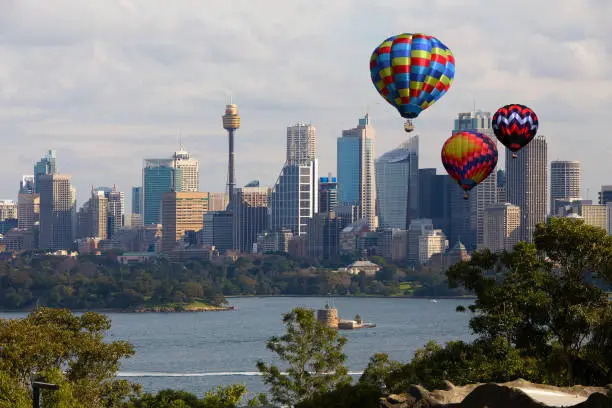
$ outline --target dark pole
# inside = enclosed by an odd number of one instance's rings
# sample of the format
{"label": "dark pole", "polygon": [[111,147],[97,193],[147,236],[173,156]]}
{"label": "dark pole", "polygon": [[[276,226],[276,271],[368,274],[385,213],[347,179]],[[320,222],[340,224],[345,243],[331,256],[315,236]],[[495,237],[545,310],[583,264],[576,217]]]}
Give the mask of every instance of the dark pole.
{"label": "dark pole", "polygon": [[229,150],[228,173],[228,188],[229,198],[230,202],[233,198],[233,195],[235,183],[234,176],[234,129],[228,129],[229,143]]}
{"label": "dark pole", "polygon": [[33,391],[33,408],[40,408],[40,388],[44,389],[51,390],[55,391],[59,389],[59,385],[55,384],[39,382],[34,382],[32,383]]}

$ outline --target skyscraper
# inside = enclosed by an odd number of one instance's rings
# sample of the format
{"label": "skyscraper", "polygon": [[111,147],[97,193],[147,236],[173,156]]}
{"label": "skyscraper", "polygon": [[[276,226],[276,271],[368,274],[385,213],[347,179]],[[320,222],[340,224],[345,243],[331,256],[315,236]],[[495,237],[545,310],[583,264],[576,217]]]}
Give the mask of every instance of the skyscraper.
{"label": "skyscraper", "polygon": [[208,208],[208,193],[202,192],[163,192],[162,197],[162,252],[167,252],[172,251],[183,237],[187,231],[198,231],[202,230],[203,222],[203,217]]}
{"label": "skyscraper", "polygon": [[505,171],[502,169],[498,169],[497,172],[497,202],[500,203],[506,203],[507,201],[506,186],[506,182]]}
{"label": "skyscraper", "polygon": [[550,214],[554,216],[557,212],[557,208],[555,200],[566,200],[571,201],[576,199],[580,199],[580,162],[576,161],[552,161],[550,165],[551,170],[550,181],[551,179],[550,192]]}
{"label": "skyscraper", "polygon": [[78,213],[77,222],[77,238],[98,238],[102,240],[108,239],[108,199],[103,190],[92,190],[91,195],[89,200],[82,206]]}
{"label": "skyscraper", "polygon": [[253,248],[253,243],[256,242],[257,235],[266,229],[268,225],[268,204],[270,189],[266,187],[246,187],[234,189],[234,196],[231,210],[233,217],[233,231],[232,238],[234,250],[246,253],[251,253]]}
{"label": "skyscraper", "polygon": [[360,118],[356,128],[342,131],[342,135],[337,141],[337,166],[338,182],[339,204],[346,205],[359,205],[360,217],[367,219],[369,230],[376,230],[378,223],[376,212],[376,193],[374,159],[375,155],[374,148],[375,132],[370,122],[369,115]]}
{"label": "skyscraper", "polygon": [[418,178],[418,134],[394,149],[384,154],[376,160],[375,164],[377,205],[380,225],[385,228],[394,228],[407,230],[413,218],[418,218],[419,191]]}
{"label": "skyscraper", "polygon": [[[458,185],[446,174],[437,174],[436,168],[424,168],[419,170],[418,183],[419,181],[419,217],[424,218],[431,219],[435,229],[441,229],[448,235],[453,246],[457,237],[453,235],[450,226],[450,208],[449,201],[451,192],[454,195],[457,191]],[[452,191],[450,187],[454,187]]]}
{"label": "skyscraper", "polygon": [[182,191],[182,169],[178,168],[174,168],[174,162],[172,158],[169,159],[145,159],[143,167],[143,183],[142,187],[143,199],[143,211],[144,215],[143,220],[145,225],[161,223],[161,205],[163,193],[175,191],[178,192]]}
{"label": "skyscraper", "polygon": [[298,123],[287,128],[286,163],[299,163],[311,161],[316,158],[316,128],[310,124],[302,123]]}
{"label": "skyscraper", "polygon": [[485,210],[484,225],[485,237],[483,246],[494,252],[505,251],[511,251],[518,242],[519,229],[520,223],[520,207],[507,203],[499,203],[490,206]]}
{"label": "skyscraper", "polygon": [[24,175],[23,177],[22,175],[22,179],[20,182],[19,194],[30,194],[35,193],[35,177],[32,175]]}
{"label": "skyscraper", "polygon": [[108,205],[107,216],[108,220],[107,225],[107,231],[108,239],[111,239],[125,224],[125,193],[117,190],[115,184],[112,190],[104,195],[108,201]]}
{"label": "skyscraper", "polygon": [[539,134],[525,147],[519,153],[517,158],[513,159],[511,150],[506,149],[506,181],[508,201],[520,207],[521,215],[521,222],[519,240],[532,242],[536,224],[546,221],[547,209],[547,142],[545,136]]}
{"label": "skyscraper", "polygon": [[48,174],[50,175],[40,175],[38,179],[38,183],[40,194],[40,225],[39,248],[45,250],[66,250],[71,249],[75,230],[75,192],[70,183],[70,175]]}
{"label": "skyscraper", "polygon": [[605,205],[610,202],[612,202],[612,185],[601,185],[601,190],[598,194],[598,200],[599,204]]}
{"label": "skyscraper", "polygon": [[285,163],[270,195],[270,228],[273,233],[284,228],[290,229],[294,235],[301,235],[306,234],[308,221],[318,210],[318,159],[300,164],[293,164]]}
{"label": "skyscraper", "polygon": [[[469,209],[470,213],[469,220],[470,229],[474,232],[475,242],[468,241],[467,236],[460,235],[467,248],[471,250],[482,246],[484,241],[484,215],[487,207],[497,202],[497,174],[494,170],[486,179],[469,192]],[[491,120],[492,116],[490,112],[484,112],[480,110],[473,112],[469,112],[459,113],[457,118],[454,122],[453,134],[463,131],[475,131],[489,136],[497,146],[497,140],[493,133]]]}
{"label": "skyscraper", "polygon": [[318,213],[324,213],[334,211],[336,208],[338,203],[337,190],[337,178],[331,176],[331,173],[329,173],[328,177],[320,177],[319,182],[319,204]]}
{"label": "skyscraper", "polygon": [[190,153],[181,148],[180,150],[175,152],[173,156],[174,162],[174,167],[181,170],[181,191],[186,192],[195,192],[199,191],[199,167],[198,160],[191,157]]}
{"label": "skyscraper", "polygon": [[44,175],[54,174],[57,172],[56,161],[56,154],[55,150],[49,150],[47,154],[38,161],[34,166],[34,178],[35,192],[40,194],[40,190],[38,186],[39,178]]}
{"label": "skyscraper", "polygon": [[142,207],[143,203],[142,190],[142,186],[136,186],[132,188],[132,200],[131,209],[132,207],[131,216],[131,226],[134,227],[143,225],[143,220]]}

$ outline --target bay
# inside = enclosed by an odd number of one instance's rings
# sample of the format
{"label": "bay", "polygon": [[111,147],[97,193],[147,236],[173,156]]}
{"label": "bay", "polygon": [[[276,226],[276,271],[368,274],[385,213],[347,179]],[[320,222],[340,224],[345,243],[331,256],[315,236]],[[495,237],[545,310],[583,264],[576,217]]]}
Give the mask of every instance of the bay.
{"label": "bay", "polygon": [[[469,305],[472,300],[440,299],[435,303],[425,299],[395,298],[358,298],[354,297],[334,298],[299,297],[250,297],[229,299],[237,310],[221,312],[187,313],[107,313],[113,325],[107,336],[108,340],[127,340],[135,346],[136,355],[122,362],[119,376],[142,384],[144,390],[154,392],[165,388],[182,389],[201,396],[208,390],[219,385],[242,383],[246,385],[250,394],[267,391],[255,367],[257,360],[275,363],[275,358],[266,348],[266,342],[271,335],[283,335],[282,314],[298,306],[320,309],[327,303],[337,308],[341,318],[352,319],[358,313],[365,322],[376,323],[375,328],[339,332],[348,339],[345,349],[348,369],[356,379],[366,366],[371,355],[385,352],[393,359],[405,362],[411,359],[416,349],[422,347],[429,339],[443,343],[457,339],[472,340],[467,326],[471,313],[455,312],[457,305]],[[0,313],[0,317],[9,318],[24,317],[25,313]]]}

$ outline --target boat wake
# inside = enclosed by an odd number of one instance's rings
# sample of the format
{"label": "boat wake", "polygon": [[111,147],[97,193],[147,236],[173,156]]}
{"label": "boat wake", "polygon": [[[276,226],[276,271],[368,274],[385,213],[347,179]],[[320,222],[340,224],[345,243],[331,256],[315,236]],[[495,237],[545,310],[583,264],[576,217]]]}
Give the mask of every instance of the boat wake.
{"label": "boat wake", "polygon": [[[239,371],[235,372],[205,372],[183,373],[155,372],[118,372],[117,376],[120,377],[206,377],[229,376],[261,376],[261,372],[247,371]],[[348,374],[353,376],[362,375],[364,372],[349,372]]]}

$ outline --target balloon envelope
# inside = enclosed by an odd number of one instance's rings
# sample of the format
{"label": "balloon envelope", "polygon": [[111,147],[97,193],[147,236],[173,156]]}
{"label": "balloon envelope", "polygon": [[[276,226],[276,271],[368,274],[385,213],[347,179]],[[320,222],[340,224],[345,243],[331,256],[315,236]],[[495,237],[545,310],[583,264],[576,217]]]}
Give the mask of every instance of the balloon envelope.
{"label": "balloon envelope", "polygon": [[462,131],[451,136],[444,144],[441,154],[442,162],[449,175],[467,192],[486,179],[495,168],[498,160],[498,152],[494,142],[487,136],[481,133],[472,131]]}
{"label": "balloon envelope", "polygon": [[536,135],[539,123],[538,118],[534,111],[526,106],[518,104],[510,104],[502,107],[497,110],[493,116],[492,121],[492,127],[495,135],[502,144],[512,151],[516,152],[528,144]]}
{"label": "balloon envelope", "polygon": [[435,37],[429,35],[405,33],[388,38],[377,47],[373,52],[370,59],[370,68],[371,78],[377,90],[385,100],[397,109],[401,116],[407,119],[414,119],[424,110],[431,106],[447,92],[453,82],[455,71],[455,64],[454,57],[450,49]]}

